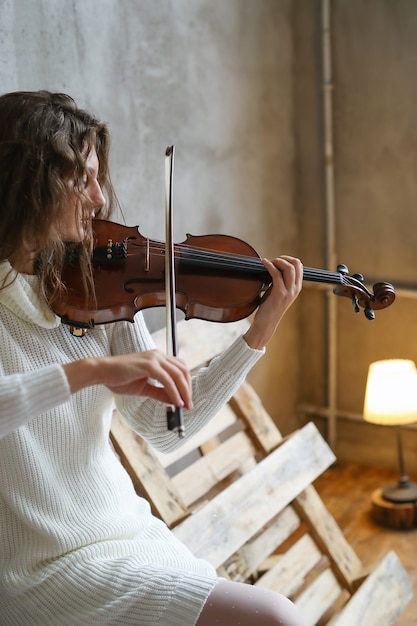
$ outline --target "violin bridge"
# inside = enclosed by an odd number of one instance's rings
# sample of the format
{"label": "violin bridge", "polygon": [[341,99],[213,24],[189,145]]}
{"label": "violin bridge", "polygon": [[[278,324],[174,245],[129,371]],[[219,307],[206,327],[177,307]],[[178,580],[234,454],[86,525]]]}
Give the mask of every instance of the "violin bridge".
{"label": "violin bridge", "polygon": [[146,240],[146,244],[145,263],[144,270],[145,272],[149,272],[150,268],[150,247],[149,238],[147,238]]}

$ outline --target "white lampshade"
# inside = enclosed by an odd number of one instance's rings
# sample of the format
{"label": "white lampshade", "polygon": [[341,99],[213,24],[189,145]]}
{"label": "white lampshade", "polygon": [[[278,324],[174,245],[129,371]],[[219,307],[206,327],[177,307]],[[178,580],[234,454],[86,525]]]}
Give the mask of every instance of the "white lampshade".
{"label": "white lampshade", "polygon": [[373,362],[369,367],[364,406],[364,419],[369,422],[382,425],[396,425],[409,424],[417,421],[417,371],[414,361],[399,358]]}

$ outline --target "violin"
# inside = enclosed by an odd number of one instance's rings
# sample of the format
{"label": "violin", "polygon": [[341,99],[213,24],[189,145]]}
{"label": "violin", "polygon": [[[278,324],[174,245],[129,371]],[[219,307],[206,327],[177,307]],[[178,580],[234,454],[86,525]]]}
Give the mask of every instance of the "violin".
{"label": "violin", "polygon": [[[105,220],[94,219],[93,224],[94,244],[92,258],[95,294],[85,294],[76,255],[71,255],[64,268],[62,278],[66,290],[59,300],[51,304],[53,309],[64,323],[80,328],[91,328],[96,325],[125,320],[133,322],[135,314],[140,310],[166,305],[165,267],[165,244],[142,236],[138,226],[131,227]],[[260,305],[263,296],[271,284],[271,278],[256,251],[247,243],[233,236],[213,234],[200,236],[187,234],[185,241],[173,246],[176,306],[184,312],[186,319],[197,318],[215,322],[231,322],[248,317]],[[376,310],[390,306],[395,301],[395,292],[391,283],[381,282],[374,284],[372,293],[365,287],[360,273],[349,277],[346,265],[339,265],[336,272],[307,267],[303,267],[303,280],[334,285],[333,293],[351,300],[355,313],[362,308],[367,319],[374,319]]]}

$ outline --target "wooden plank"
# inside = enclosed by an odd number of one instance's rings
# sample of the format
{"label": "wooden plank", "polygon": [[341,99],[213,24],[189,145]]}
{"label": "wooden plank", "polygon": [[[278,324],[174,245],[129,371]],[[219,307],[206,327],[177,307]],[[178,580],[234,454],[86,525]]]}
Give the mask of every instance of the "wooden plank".
{"label": "wooden plank", "polygon": [[359,576],[362,569],[362,563],[351,546],[346,540],[340,528],[333,517],[327,509],[321,499],[314,487],[311,484],[297,499],[294,505],[299,512],[306,520],[316,540],[327,555],[343,585],[350,587],[355,579]]}
{"label": "wooden plank", "polygon": [[232,398],[231,397],[230,403],[238,416],[242,418],[253,435],[258,447],[261,446],[264,454],[268,453],[273,449],[277,447],[282,440],[281,433],[272,419],[265,409],[259,397],[251,386],[245,380]]}
{"label": "wooden plank", "polygon": [[310,423],[289,438],[277,449],[257,465],[254,469],[247,473],[174,529],[176,536],[186,544],[196,556],[206,558],[217,568],[274,517],[334,461],[334,455],[314,425]]}
{"label": "wooden plank", "polygon": [[300,523],[300,518],[291,506],[287,506],[270,525],[265,528],[256,536],[245,544],[237,551],[224,563],[223,568],[233,580],[244,581],[248,579],[264,562],[296,529]]}
{"label": "wooden plank", "polygon": [[[335,603],[342,592],[342,589],[337,579],[330,569],[326,569],[295,599],[295,603],[306,621],[306,626],[315,626],[323,614]],[[348,626],[359,626],[357,622],[351,621]]]}
{"label": "wooden plank", "polygon": [[237,471],[245,464],[249,457],[253,457],[255,451],[253,445],[245,433],[240,432],[224,442],[207,454],[199,459],[172,478],[173,483],[177,489],[186,505],[189,506],[207,493],[217,484],[233,473]]}
{"label": "wooden plank", "polygon": [[130,475],[137,491],[146,497],[149,501],[155,514],[166,522],[169,527],[188,516],[189,511],[175,487],[156,458],[151,447],[141,438],[135,434],[120,416],[117,411],[114,411],[111,430],[111,438],[114,446],[124,466]]}
{"label": "wooden plank", "polygon": [[155,455],[163,467],[167,468],[174,463],[205,443],[207,440],[217,436],[225,430],[235,424],[237,419],[233,410],[226,403],[210,422],[191,438],[185,440],[181,447],[169,453],[163,453],[155,450]]}
{"label": "wooden plank", "polygon": [[403,609],[413,596],[411,581],[395,553],[390,551],[370,574],[341,611],[329,621],[329,626],[392,626]]}
{"label": "wooden plank", "polygon": [[278,591],[287,596],[293,596],[302,586],[309,571],[315,567],[320,561],[322,554],[313,540],[309,535],[304,535],[282,555],[280,555],[277,563],[258,580],[255,584],[263,588]]}

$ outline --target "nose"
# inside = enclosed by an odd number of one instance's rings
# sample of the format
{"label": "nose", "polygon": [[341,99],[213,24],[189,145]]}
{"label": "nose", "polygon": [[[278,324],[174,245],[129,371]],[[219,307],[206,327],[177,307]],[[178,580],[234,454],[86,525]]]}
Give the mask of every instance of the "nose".
{"label": "nose", "polygon": [[93,204],[94,208],[98,210],[104,208],[106,201],[104,196],[100,185],[97,179],[94,180],[93,188],[91,189],[90,198]]}

